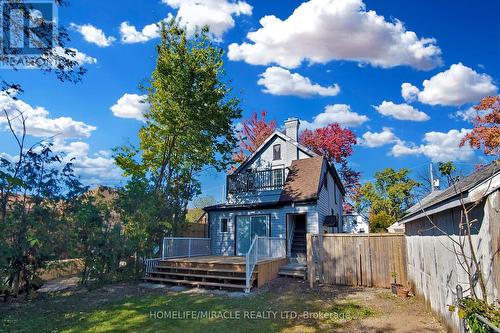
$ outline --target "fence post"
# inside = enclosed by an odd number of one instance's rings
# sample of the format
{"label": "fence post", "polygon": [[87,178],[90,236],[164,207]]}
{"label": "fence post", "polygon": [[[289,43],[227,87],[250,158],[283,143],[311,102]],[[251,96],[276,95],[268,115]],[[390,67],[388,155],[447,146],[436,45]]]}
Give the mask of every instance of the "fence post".
{"label": "fence post", "polygon": [[323,251],[323,247],[324,241],[323,236],[322,234],[318,234],[318,262],[317,266],[318,268],[318,272],[319,282],[322,283],[323,281],[323,264],[324,260]]}
{"label": "fence post", "polygon": [[315,277],[316,276],[315,272],[315,268],[313,256],[313,235],[309,233],[308,232],[306,237],[307,243],[306,242],[307,258],[306,256],[307,263],[307,270],[310,289],[314,287]]}
{"label": "fence post", "polygon": [[190,237],[188,240],[188,257],[191,257],[191,244],[192,240]]}

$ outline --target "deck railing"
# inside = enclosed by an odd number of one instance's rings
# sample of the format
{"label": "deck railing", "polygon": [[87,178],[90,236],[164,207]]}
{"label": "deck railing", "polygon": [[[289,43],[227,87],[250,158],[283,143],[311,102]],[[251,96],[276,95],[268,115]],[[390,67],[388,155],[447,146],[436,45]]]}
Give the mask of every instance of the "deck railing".
{"label": "deck railing", "polygon": [[286,178],[286,168],[280,168],[278,169],[272,169],[249,172],[238,173],[227,176],[227,188],[228,194],[236,194],[256,191],[260,191],[282,189]]}
{"label": "deck railing", "polygon": [[210,247],[210,238],[203,238],[181,237],[166,237],[163,239],[162,250],[162,259],[183,257],[206,256],[211,254]]}
{"label": "deck railing", "polygon": [[286,241],[284,238],[270,237],[261,237],[255,236],[245,257],[246,269],[246,286],[245,291],[246,293],[250,292],[252,275],[256,265],[259,261],[268,260],[268,259],[285,258],[286,256]]}

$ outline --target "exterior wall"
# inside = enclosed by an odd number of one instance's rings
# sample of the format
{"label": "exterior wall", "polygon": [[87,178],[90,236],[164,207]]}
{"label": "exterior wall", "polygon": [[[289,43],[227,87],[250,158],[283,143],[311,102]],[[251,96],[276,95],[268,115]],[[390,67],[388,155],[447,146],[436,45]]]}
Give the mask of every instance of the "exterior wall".
{"label": "exterior wall", "polygon": [[[259,155],[255,157],[254,161],[248,165],[245,169],[246,170],[250,169],[255,170],[283,167],[288,167],[291,165],[292,161],[301,158],[306,158],[311,157],[303,153],[299,156],[298,152],[299,150],[295,145],[282,139],[281,137],[275,135],[274,139],[270,140],[266,146],[261,150]],[[273,146],[277,144],[281,144],[281,159],[277,160],[273,160]]]}
{"label": "exterior wall", "polygon": [[[270,215],[271,229],[271,237],[277,237],[286,238],[286,214],[306,213],[307,219],[307,232],[317,234],[319,231],[317,210],[315,205],[295,205],[295,207],[290,206],[286,206],[273,209],[247,210],[213,211],[209,213],[210,232],[212,251],[212,255],[235,255],[235,230],[236,216],[251,215]],[[224,233],[220,232],[220,218],[228,218],[228,232]]]}
{"label": "exterior wall", "polygon": [[[242,171],[274,169],[281,168],[289,168],[293,160],[310,158],[311,156],[302,151],[292,143],[283,139],[279,136],[275,136],[274,139],[270,140],[267,144],[254,159],[254,161],[245,167]],[[276,202],[280,199],[281,190],[270,190],[266,191],[260,191],[248,193],[242,193],[235,196],[228,196],[227,202],[233,204],[272,202]],[[281,147],[281,159],[277,160],[273,160],[273,146],[280,143]],[[285,180],[288,172],[285,169]]]}
{"label": "exterior wall", "polygon": [[[456,312],[448,312],[447,304],[453,304],[456,300],[456,285],[461,284],[464,290],[468,289],[466,273],[458,261],[453,249],[453,241],[447,236],[441,234],[436,228],[428,229],[432,226],[425,217],[413,222],[406,223],[406,244],[408,277],[416,294],[424,297],[427,303],[447,324],[452,329],[458,331],[459,319]],[[472,215],[480,221],[474,230],[472,238],[476,252],[482,265],[483,275],[487,281],[488,297],[490,302],[499,297],[499,286],[495,279],[495,261],[498,262],[498,245],[495,241],[494,235],[500,227],[500,222],[498,210],[500,206],[500,192],[496,191],[488,196],[486,200],[472,211]],[[440,228],[445,230],[456,241],[462,238],[458,233],[458,224],[460,220],[460,209],[456,208],[429,216]],[[479,292],[479,286],[475,286]]]}
{"label": "exterior wall", "polygon": [[346,233],[351,233],[355,234],[360,233],[369,233],[369,223],[362,217],[364,216],[353,214],[343,215],[343,232]]}
{"label": "exterior wall", "polygon": [[328,184],[326,187],[323,182],[322,185],[317,203],[318,209],[318,216],[320,225],[322,226],[326,216],[331,215],[336,215],[339,221],[342,221],[342,195],[340,191],[331,174],[326,171],[326,165],[323,166],[322,174],[326,175]]}

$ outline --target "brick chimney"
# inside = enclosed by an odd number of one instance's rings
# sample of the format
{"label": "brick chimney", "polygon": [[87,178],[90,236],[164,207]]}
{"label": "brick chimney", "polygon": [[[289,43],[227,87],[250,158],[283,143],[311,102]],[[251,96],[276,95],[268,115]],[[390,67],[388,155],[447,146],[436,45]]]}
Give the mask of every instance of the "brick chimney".
{"label": "brick chimney", "polygon": [[296,141],[298,141],[298,134],[300,122],[297,118],[289,118],[284,122],[285,126],[285,135]]}

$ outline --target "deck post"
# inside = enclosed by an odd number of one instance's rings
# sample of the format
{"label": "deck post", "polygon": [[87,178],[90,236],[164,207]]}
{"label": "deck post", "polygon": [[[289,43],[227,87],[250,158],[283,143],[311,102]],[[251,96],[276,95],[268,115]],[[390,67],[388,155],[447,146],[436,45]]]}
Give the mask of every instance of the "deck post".
{"label": "deck post", "polygon": [[166,239],[164,236],[162,243],[162,260],[166,259],[165,258],[165,249],[166,243]]}
{"label": "deck post", "polygon": [[191,241],[192,241],[190,237],[188,240],[188,257],[191,257]]}

